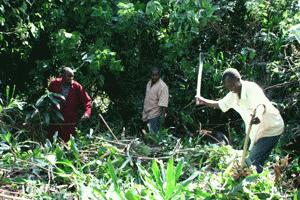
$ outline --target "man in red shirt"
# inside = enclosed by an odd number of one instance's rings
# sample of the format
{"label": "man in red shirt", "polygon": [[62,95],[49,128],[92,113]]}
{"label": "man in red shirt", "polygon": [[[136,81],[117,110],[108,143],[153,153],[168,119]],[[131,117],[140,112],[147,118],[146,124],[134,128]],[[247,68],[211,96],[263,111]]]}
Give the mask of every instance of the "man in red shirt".
{"label": "man in red shirt", "polygon": [[84,109],[84,113],[80,120],[88,119],[91,115],[91,111],[92,103],[91,99],[87,93],[84,89],[79,83],[74,80],[74,71],[68,67],[63,68],[63,73],[61,78],[57,78],[50,82],[49,89],[50,92],[61,94],[65,97],[65,101],[61,101],[60,110],[64,118],[63,124],[55,125],[55,124],[50,126],[50,130],[48,136],[51,139],[57,130],[59,136],[65,143],[70,139],[70,135],[74,134],[75,132],[76,123],[78,122],[78,110],[81,105]]}

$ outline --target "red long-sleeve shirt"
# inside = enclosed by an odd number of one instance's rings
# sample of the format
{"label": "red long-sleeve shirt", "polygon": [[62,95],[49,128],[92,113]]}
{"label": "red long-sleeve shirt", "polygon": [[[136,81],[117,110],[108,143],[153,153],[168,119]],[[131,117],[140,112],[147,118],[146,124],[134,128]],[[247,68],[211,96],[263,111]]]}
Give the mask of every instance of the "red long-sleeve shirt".
{"label": "red long-sleeve shirt", "polygon": [[[67,98],[66,96],[66,101],[61,103],[61,110],[60,110],[64,118],[64,123],[69,123],[67,124],[73,123],[77,123],[78,119],[78,109],[79,109],[81,105],[84,109],[84,115],[90,117],[91,115],[92,102],[91,99],[87,93],[81,85],[77,82],[73,80],[71,84],[69,90]],[[57,131],[59,132],[59,137],[61,137],[65,142],[69,140],[71,134],[74,134],[75,130],[75,125],[63,125],[59,126],[54,126],[50,127],[50,138],[56,130]],[[51,82],[49,86],[49,91],[52,92],[61,94],[62,92],[62,78],[57,78]]]}

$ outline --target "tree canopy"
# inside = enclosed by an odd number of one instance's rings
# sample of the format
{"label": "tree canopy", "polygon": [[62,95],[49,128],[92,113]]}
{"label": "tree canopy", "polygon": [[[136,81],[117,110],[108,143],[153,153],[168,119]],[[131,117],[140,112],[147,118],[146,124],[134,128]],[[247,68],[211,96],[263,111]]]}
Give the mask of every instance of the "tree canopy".
{"label": "tree canopy", "polygon": [[[92,190],[97,199],[114,198],[106,195],[113,191],[121,199],[156,199],[157,195],[162,199],[170,199],[174,197],[184,199],[226,199],[226,194],[241,195],[237,198],[269,198],[279,199],[285,197],[297,199],[297,187],[290,188],[286,194],[284,185],[275,186],[273,182],[267,182],[268,172],[259,181],[257,173],[238,185],[220,180],[215,183],[207,179],[206,184],[217,185],[211,188],[199,189],[201,180],[205,180],[204,171],[211,166],[209,178],[223,179],[224,168],[229,166],[229,160],[216,164],[221,155],[228,156],[237,153],[230,146],[211,148],[196,132],[201,128],[226,133],[234,149],[241,149],[244,136],[244,126],[238,115],[232,112],[223,113],[203,107],[195,107],[192,102],[196,93],[199,51],[204,57],[201,96],[218,100],[228,92],[222,86],[222,73],[226,68],[233,67],[239,70],[243,79],[254,81],[260,85],[279,110],[285,121],[285,132],[276,151],[277,155],[299,155],[300,121],[300,27],[300,5],[298,0],[124,0],[107,1],[90,0],[80,1],[73,0],[15,1],[0,0],[0,134],[0,187],[11,185],[19,191],[20,185],[26,185],[26,194],[32,194],[37,191],[36,199],[68,198],[58,191],[57,186],[61,185],[67,195],[73,192],[76,197],[85,199],[83,191]],[[75,79],[82,84],[93,99],[93,118],[78,127],[78,138],[71,140],[69,146],[61,146],[59,142],[53,144],[45,143],[45,135],[50,121],[61,121],[61,115],[51,108],[56,101],[52,94],[47,91],[49,81],[54,77],[60,76],[63,65],[76,69]],[[110,135],[99,117],[100,112],[119,139],[125,135],[131,138],[145,138],[142,129],[146,128],[141,119],[146,84],[150,77],[150,69],[155,66],[161,69],[163,78],[170,88],[170,103],[164,129],[159,137],[151,139],[162,146],[169,144],[169,148],[155,153],[155,148],[148,154],[148,146],[139,140],[124,141],[114,145],[107,141]],[[168,162],[152,161],[143,166],[144,162],[132,162],[140,156],[167,156],[161,153],[168,150],[173,157]],[[299,157],[295,156],[286,176],[289,181],[292,174],[299,175]],[[25,159],[27,176],[18,177],[18,171]],[[48,187],[55,183],[56,191],[38,189],[39,184]],[[30,175],[48,177],[37,183],[32,180]],[[192,173],[181,171],[184,163],[188,166]],[[186,148],[195,148],[190,151],[179,150],[181,145]],[[130,189],[130,180],[133,176],[135,186]],[[16,163],[12,174],[6,170]],[[91,142],[85,135],[96,137]],[[142,153],[137,150],[134,146],[142,147]],[[86,154],[91,151],[99,152],[94,155]],[[12,178],[1,176],[8,173]],[[42,142],[39,146],[32,141]],[[132,147],[134,156],[130,157]],[[187,154],[186,160],[180,158]],[[63,187],[73,183],[72,187]],[[30,163],[35,163],[33,168]]]}

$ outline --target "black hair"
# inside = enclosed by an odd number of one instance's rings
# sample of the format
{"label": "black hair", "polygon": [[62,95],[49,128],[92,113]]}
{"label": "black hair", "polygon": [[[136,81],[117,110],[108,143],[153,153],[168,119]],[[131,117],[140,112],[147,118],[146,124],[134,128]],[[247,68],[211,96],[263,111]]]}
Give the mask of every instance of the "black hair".
{"label": "black hair", "polygon": [[161,73],[161,72],[160,68],[156,67],[153,67],[151,70],[152,74],[156,74],[160,75]]}

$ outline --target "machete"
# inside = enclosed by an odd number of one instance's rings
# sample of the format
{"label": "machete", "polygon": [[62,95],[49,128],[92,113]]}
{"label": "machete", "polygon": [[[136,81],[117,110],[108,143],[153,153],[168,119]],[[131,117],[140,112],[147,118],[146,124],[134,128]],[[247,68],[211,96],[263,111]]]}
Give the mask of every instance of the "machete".
{"label": "machete", "polygon": [[201,49],[200,47],[199,60],[198,76],[197,83],[196,97],[195,95],[196,99],[196,103],[198,106],[199,102],[197,99],[197,98],[201,97],[201,81],[202,77],[203,65],[202,54]]}

